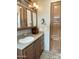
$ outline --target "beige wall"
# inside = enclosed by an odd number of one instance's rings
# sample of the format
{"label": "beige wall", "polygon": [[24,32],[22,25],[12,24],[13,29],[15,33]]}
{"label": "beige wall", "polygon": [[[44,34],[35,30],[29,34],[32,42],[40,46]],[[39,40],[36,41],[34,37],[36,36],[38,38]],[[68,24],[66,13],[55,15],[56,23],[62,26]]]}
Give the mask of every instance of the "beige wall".
{"label": "beige wall", "polygon": [[[46,42],[44,44],[45,50],[49,50],[50,46],[50,8],[51,2],[58,1],[60,0],[35,0],[33,1],[37,2],[38,6],[39,4],[38,15],[38,26],[40,30],[40,31],[44,31],[45,35],[44,39],[45,38],[44,40]],[[43,19],[44,17],[46,24],[44,25],[41,24],[41,19]]]}

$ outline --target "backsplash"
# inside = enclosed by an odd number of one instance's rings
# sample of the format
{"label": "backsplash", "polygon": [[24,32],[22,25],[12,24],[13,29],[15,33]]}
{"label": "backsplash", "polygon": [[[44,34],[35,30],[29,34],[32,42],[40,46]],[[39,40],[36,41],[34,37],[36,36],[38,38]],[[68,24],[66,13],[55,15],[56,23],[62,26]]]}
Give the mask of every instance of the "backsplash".
{"label": "backsplash", "polygon": [[32,29],[25,29],[27,30],[23,30],[17,31],[17,36],[25,34],[32,33],[31,30]]}

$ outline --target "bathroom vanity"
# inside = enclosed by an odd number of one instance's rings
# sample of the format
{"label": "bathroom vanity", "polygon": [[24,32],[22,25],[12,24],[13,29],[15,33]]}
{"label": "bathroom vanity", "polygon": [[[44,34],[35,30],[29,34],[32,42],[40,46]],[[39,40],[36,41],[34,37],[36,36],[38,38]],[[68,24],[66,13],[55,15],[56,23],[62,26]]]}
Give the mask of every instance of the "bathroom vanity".
{"label": "bathroom vanity", "polygon": [[31,42],[26,44],[17,43],[17,59],[39,59],[41,54],[44,49],[44,34],[41,32],[39,33],[35,35],[36,34],[32,35],[34,37],[34,41]]}
{"label": "bathroom vanity", "polygon": [[[23,37],[24,36],[17,37],[17,59],[39,59],[41,54],[44,49],[44,36],[43,32],[39,32],[38,29],[37,27],[36,29],[37,23],[37,10],[34,6],[33,8],[33,1],[32,3],[31,0],[18,0],[17,3],[17,30],[21,32],[23,32],[25,33],[26,32],[27,32],[28,32],[28,34],[27,35]],[[24,37],[28,38],[26,37],[29,35],[29,32],[28,31],[21,31],[24,30],[29,30],[27,29],[32,29],[32,33],[34,34],[30,35],[31,38],[27,40],[26,41]],[[34,40],[31,39],[33,36]],[[30,7],[31,5],[32,7],[32,8]],[[27,42],[29,43],[26,43]]]}

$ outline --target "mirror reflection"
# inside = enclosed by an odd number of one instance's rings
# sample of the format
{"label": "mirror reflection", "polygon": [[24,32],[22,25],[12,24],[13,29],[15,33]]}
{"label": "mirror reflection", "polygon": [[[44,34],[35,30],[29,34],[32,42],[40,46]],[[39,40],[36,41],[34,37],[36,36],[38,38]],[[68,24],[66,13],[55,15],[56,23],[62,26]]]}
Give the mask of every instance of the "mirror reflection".
{"label": "mirror reflection", "polygon": [[21,27],[20,20],[20,7],[21,6],[17,5],[17,27],[20,28]]}
{"label": "mirror reflection", "polygon": [[37,13],[33,12],[33,26],[36,26],[36,14]]}
{"label": "mirror reflection", "polygon": [[30,27],[32,26],[31,14],[31,11],[27,9],[27,26]]}
{"label": "mirror reflection", "polygon": [[17,5],[17,28],[24,28],[31,27],[32,26],[31,15],[31,11],[24,7],[19,5]]}

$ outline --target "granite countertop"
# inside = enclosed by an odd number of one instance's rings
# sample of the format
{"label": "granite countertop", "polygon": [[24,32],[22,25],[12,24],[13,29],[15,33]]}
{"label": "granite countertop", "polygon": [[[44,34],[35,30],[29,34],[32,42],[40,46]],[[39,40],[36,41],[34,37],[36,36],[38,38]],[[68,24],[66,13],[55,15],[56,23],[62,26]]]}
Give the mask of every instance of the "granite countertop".
{"label": "granite countertop", "polygon": [[43,35],[43,32],[39,32],[38,34],[33,34],[32,36],[34,37],[34,41],[33,41],[29,43],[24,44],[17,42],[17,49],[23,50],[25,48],[31,44],[35,41],[41,36]]}

